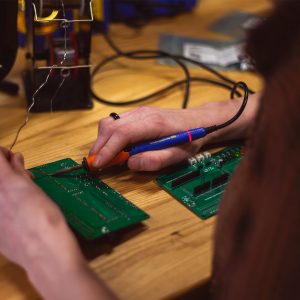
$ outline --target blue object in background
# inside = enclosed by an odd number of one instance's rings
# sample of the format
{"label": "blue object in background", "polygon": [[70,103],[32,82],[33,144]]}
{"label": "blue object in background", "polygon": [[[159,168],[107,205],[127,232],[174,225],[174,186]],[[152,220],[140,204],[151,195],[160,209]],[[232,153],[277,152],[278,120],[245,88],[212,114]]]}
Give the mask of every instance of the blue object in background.
{"label": "blue object in background", "polygon": [[123,22],[127,23],[133,21],[143,21],[155,18],[155,17],[170,16],[189,11],[193,9],[197,3],[197,0],[112,0],[110,4],[110,21],[115,22]]}

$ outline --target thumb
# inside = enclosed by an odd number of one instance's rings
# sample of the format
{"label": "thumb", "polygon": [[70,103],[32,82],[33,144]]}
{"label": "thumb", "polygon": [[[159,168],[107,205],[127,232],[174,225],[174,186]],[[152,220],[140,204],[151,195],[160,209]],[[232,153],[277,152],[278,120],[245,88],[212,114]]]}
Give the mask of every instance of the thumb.
{"label": "thumb", "polygon": [[131,157],[128,161],[128,167],[133,170],[140,171],[156,171],[164,168],[173,164],[178,163],[191,156],[198,152],[199,146],[194,145],[190,144],[179,147],[175,147],[157,151],[151,151],[138,154]]}

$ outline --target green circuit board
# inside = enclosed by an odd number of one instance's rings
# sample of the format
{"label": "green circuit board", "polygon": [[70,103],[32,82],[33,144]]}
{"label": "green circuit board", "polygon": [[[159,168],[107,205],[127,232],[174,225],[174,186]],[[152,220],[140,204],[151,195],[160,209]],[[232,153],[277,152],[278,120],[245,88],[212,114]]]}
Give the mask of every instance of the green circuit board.
{"label": "green circuit board", "polygon": [[158,184],[180,202],[202,219],[206,219],[216,214],[218,210],[218,205],[231,177],[242,158],[241,145],[235,145],[237,146],[228,147],[211,155],[208,153],[200,154],[190,159],[190,165],[182,168],[175,172],[158,177],[157,180]]}
{"label": "green circuit board", "polygon": [[34,174],[36,184],[41,187],[60,208],[65,216],[68,223],[78,232],[88,240],[92,240],[111,232],[140,222],[150,217],[149,216],[99,179],[92,176],[86,171],[82,169],[76,170],[66,174],[58,176],[48,176],[59,169],[71,167],[78,165],[76,162],[70,159],[64,159],[56,162],[29,169]]}

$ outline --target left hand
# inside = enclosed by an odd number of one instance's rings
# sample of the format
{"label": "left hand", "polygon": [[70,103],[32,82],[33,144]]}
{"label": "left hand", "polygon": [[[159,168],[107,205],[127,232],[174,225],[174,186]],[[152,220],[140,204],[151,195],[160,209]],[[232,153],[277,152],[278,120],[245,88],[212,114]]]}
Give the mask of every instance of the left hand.
{"label": "left hand", "polygon": [[32,283],[44,299],[52,299],[61,300],[70,299],[74,300],[89,299],[115,299],[111,293],[89,268],[72,233],[68,227],[60,210],[32,180],[32,176],[24,167],[24,160],[22,154],[14,154],[8,150],[0,147],[0,246],[0,252],[9,259],[25,269]]}
{"label": "left hand", "polygon": [[[0,147],[0,233],[0,252],[9,259],[26,269],[39,259],[43,259],[42,255],[44,256],[56,244],[61,242],[61,234],[65,235],[65,240],[72,244],[73,240],[72,234],[66,224],[63,216],[58,208],[48,197],[45,193],[34,184],[31,173],[24,168],[24,160],[22,154],[14,154],[10,151]],[[54,232],[59,229],[60,232],[55,235]]]}

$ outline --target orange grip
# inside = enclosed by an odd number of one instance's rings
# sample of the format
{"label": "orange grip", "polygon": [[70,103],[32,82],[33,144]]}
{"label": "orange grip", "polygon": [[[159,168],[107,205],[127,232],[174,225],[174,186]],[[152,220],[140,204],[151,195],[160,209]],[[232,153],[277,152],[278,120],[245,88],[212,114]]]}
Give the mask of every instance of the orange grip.
{"label": "orange grip", "polygon": [[[128,159],[130,155],[129,156],[129,152],[122,151],[122,152],[118,154],[115,158],[102,168],[105,168],[117,165],[121,165],[125,163]],[[86,160],[87,160],[88,165],[90,169],[95,171],[97,170],[93,165],[93,163],[96,157],[96,155],[89,155]]]}

